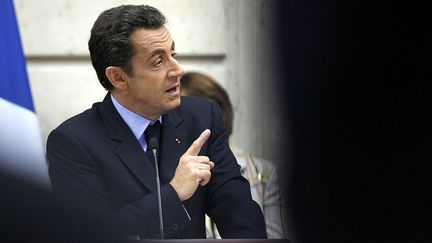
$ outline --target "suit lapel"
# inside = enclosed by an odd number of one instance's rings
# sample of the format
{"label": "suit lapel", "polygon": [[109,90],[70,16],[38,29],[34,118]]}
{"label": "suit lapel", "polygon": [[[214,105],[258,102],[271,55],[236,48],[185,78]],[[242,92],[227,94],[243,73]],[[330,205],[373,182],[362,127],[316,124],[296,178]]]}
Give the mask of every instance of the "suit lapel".
{"label": "suit lapel", "polygon": [[116,153],[121,160],[138,179],[139,181],[151,191],[156,190],[156,182],[155,180],[156,174],[153,167],[147,157],[145,153],[136,139],[132,132],[123,120],[113,105],[109,93],[108,93],[100,107],[100,113],[106,125],[110,139],[117,141],[120,144],[117,148]]}
{"label": "suit lapel", "polygon": [[178,115],[176,109],[163,116],[162,128],[161,132],[160,155],[159,167],[160,169],[161,183],[164,184],[169,182],[173,177],[178,164],[179,159],[183,154],[186,150],[186,135],[179,127],[182,120]]}
{"label": "suit lapel", "polygon": [[154,168],[151,164],[147,157],[142,148],[134,136],[132,134],[132,138],[128,138],[122,141],[118,148],[116,152],[117,154],[123,162],[130,170],[150,191],[154,191],[156,188],[156,180],[155,182],[156,174]]}

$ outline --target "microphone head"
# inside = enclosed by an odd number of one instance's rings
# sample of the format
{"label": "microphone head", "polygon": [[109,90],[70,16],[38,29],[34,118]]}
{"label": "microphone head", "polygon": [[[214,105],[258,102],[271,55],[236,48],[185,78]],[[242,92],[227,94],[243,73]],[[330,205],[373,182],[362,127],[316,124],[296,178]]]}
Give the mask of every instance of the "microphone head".
{"label": "microphone head", "polygon": [[153,137],[152,136],[149,140],[148,145],[148,149],[154,150],[152,149],[154,149],[158,150],[159,148],[159,143],[157,138]]}

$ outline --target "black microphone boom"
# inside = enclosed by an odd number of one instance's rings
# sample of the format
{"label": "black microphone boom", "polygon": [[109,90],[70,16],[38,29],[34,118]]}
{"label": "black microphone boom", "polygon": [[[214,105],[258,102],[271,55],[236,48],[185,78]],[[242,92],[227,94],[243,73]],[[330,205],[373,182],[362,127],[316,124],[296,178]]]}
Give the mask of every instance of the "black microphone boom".
{"label": "black microphone boom", "polygon": [[159,141],[154,137],[153,137],[149,139],[148,148],[146,149],[151,149],[152,153],[154,157],[155,164],[156,178],[157,187],[158,203],[159,216],[160,228],[160,235],[161,239],[164,239],[164,232],[163,219],[163,215],[161,201],[161,192],[160,185],[159,172],[158,165],[157,152],[159,149]]}

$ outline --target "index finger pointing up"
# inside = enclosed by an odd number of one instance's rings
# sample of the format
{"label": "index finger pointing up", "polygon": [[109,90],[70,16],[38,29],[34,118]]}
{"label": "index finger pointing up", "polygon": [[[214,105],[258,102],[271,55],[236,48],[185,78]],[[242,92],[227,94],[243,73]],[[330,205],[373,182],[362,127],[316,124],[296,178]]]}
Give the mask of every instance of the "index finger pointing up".
{"label": "index finger pointing up", "polygon": [[185,154],[195,156],[197,156],[201,149],[203,145],[208,139],[209,138],[211,133],[209,129],[205,129],[201,134],[192,144],[185,153]]}

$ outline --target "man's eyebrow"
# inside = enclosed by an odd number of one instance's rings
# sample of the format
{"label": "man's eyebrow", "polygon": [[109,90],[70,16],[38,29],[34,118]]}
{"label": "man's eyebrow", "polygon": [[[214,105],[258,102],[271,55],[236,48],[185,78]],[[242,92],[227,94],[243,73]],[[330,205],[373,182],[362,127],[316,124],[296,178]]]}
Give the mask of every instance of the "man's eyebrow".
{"label": "man's eyebrow", "polygon": [[[159,49],[156,49],[149,54],[149,59],[153,58],[155,56],[165,52],[166,51],[162,48],[157,48]],[[172,52],[174,49],[175,51],[175,43],[173,40],[171,47]]]}

